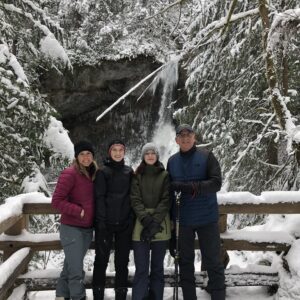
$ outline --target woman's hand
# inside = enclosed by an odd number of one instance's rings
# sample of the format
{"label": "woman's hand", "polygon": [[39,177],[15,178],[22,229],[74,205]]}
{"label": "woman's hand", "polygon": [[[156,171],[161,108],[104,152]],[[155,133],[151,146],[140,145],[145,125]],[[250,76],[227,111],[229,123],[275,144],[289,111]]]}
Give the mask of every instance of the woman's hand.
{"label": "woman's hand", "polygon": [[84,214],[84,209],[82,209],[80,216],[82,218],[83,218],[85,213]]}

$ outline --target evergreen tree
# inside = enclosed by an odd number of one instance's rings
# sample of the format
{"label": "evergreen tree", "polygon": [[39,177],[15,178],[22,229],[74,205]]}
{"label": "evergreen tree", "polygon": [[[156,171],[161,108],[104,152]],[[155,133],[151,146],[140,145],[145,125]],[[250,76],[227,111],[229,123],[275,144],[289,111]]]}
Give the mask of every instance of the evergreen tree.
{"label": "evergreen tree", "polygon": [[[55,112],[38,92],[38,66],[45,68],[53,67],[57,68],[68,67],[69,62],[61,45],[56,38],[61,39],[62,29],[39,7],[39,2],[26,0],[18,1],[1,1],[0,6],[0,118],[0,154],[0,163],[1,167],[0,184],[1,191],[0,202],[9,196],[20,193],[25,177],[27,182],[35,182],[42,178],[40,171],[46,167],[52,153],[44,143],[43,136],[49,124],[50,116]],[[37,183],[41,190],[46,191],[46,185]]]}
{"label": "evergreen tree", "polygon": [[[282,190],[299,189],[299,168],[297,164],[295,155],[282,150],[287,134],[286,128],[282,128],[278,122],[269,95],[269,89],[266,73],[265,52],[262,35],[263,31],[262,22],[256,2],[234,2],[233,13],[228,22],[228,15],[231,9],[229,1],[220,1],[216,0],[205,8],[190,27],[190,41],[185,51],[185,62],[188,72],[188,78],[186,84],[189,95],[188,106],[175,116],[182,121],[192,123],[202,135],[203,142],[211,145],[219,158],[222,166],[225,179],[224,190],[244,190],[259,194],[262,190]],[[287,108],[295,117],[300,113],[296,105],[299,95],[295,92],[288,95]],[[292,65],[289,74],[289,89],[296,91],[299,85],[297,85],[299,68],[295,71],[297,65]],[[299,47],[295,47],[299,42],[299,36],[295,35],[288,42],[289,46],[288,57],[294,57],[299,55]],[[280,5],[281,1],[274,1],[274,11],[269,15],[271,19],[282,10]],[[289,8],[296,8],[296,1],[289,1]],[[275,66],[278,73],[282,69],[280,63]]]}

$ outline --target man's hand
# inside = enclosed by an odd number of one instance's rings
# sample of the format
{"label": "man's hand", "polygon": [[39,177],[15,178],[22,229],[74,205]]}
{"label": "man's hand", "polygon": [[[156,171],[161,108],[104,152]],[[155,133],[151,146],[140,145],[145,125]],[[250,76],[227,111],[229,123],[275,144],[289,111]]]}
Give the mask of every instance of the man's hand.
{"label": "man's hand", "polygon": [[191,194],[191,196],[194,192],[193,183],[191,182],[187,182],[173,181],[175,182],[171,182],[171,189],[174,191],[180,192],[180,191],[184,194]]}
{"label": "man's hand", "polygon": [[174,181],[175,182],[171,182],[171,190],[174,191],[181,192],[184,194],[189,194],[193,196],[194,197],[200,194],[200,182],[191,182],[193,181],[188,182]]}

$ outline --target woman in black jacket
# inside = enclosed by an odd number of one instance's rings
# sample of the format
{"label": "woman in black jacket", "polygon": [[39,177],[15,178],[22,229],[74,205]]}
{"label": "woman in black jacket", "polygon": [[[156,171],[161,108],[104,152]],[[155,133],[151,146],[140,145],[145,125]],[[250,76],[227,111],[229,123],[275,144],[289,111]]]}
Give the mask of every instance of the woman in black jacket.
{"label": "woman in black jacket", "polygon": [[115,282],[115,300],[125,300],[127,294],[128,266],[131,243],[133,224],[133,215],[130,203],[130,188],[133,171],[131,167],[124,164],[125,146],[123,142],[119,140],[114,140],[109,144],[108,153],[108,157],[104,163],[104,167],[97,172],[94,185],[95,203],[96,208],[95,219],[95,245],[96,255],[94,264],[93,279],[93,288],[94,300],[100,300],[104,299],[104,293],[106,274],[106,270],[108,263],[113,240],[115,244],[115,269],[116,273]]}

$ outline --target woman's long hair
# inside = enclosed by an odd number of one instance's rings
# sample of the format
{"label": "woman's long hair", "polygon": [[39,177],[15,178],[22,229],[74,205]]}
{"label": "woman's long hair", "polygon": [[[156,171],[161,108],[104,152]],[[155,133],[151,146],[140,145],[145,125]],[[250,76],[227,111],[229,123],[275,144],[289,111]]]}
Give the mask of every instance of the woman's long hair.
{"label": "woman's long hair", "polygon": [[99,168],[96,162],[96,161],[93,160],[93,161],[89,167],[85,167],[80,164],[77,158],[74,158],[72,164],[76,169],[79,173],[85,176],[89,179],[91,179],[94,181],[96,174],[96,173]]}

